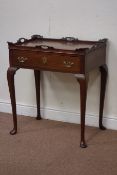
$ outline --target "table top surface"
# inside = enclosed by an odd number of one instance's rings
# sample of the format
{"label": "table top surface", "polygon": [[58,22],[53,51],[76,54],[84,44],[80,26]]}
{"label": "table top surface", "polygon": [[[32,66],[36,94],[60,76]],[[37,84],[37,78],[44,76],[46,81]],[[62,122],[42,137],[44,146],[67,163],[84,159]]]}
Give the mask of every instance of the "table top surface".
{"label": "table top surface", "polygon": [[76,39],[78,38],[68,37],[59,39],[51,38],[43,38],[42,36],[38,35],[33,35],[31,38],[31,39],[20,38],[16,43],[12,43],[8,42],[9,46],[24,47],[25,49],[25,47],[30,49],[31,48],[36,48],[46,50],[52,49],[59,50],[74,51],[72,52],[77,51],[81,50],[79,51],[83,52],[87,50],[91,50],[94,46],[95,48],[97,47],[107,41],[106,40],[106,39],[95,41],[87,41]]}
{"label": "table top surface", "polygon": [[94,44],[83,43],[77,42],[62,42],[59,40],[35,40],[27,42],[26,42],[20,45],[30,47],[46,46],[52,47],[56,49],[70,50],[74,50],[82,48],[87,49],[88,47],[88,49],[92,47]]}

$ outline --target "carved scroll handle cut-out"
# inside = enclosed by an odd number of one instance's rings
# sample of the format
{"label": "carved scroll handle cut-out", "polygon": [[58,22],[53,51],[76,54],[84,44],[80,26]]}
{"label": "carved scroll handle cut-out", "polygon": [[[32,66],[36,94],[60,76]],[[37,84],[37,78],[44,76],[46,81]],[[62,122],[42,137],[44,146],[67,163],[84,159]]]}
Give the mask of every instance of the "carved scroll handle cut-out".
{"label": "carved scroll handle cut-out", "polygon": [[44,37],[40,35],[39,35],[33,35],[32,34],[31,39],[40,39]]}
{"label": "carved scroll handle cut-out", "polygon": [[36,48],[47,50],[52,49],[53,49],[55,48],[50,46],[44,45],[39,45],[41,46],[36,46]]}
{"label": "carved scroll handle cut-out", "polygon": [[24,38],[19,38],[17,41],[17,43],[23,43],[28,40]]}
{"label": "carved scroll handle cut-out", "polygon": [[70,37],[64,37],[61,39],[68,41],[78,41],[78,38]]}

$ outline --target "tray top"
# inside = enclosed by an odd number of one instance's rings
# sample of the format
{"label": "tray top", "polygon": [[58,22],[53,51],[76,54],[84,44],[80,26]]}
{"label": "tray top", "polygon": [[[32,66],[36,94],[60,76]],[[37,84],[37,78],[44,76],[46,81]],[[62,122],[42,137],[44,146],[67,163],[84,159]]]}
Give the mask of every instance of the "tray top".
{"label": "tray top", "polygon": [[78,42],[62,42],[59,40],[54,40],[56,41],[52,40],[47,39],[49,40],[44,39],[46,40],[37,40],[31,41],[21,44],[22,46],[33,47],[43,46],[44,49],[44,45],[46,49],[46,46],[52,47],[56,49],[71,50],[75,50],[81,48],[90,48],[94,45],[92,44],[86,44]]}
{"label": "tray top", "polygon": [[31,38],[31,39],[20,38],[16,43],[8,43],[10,47],[10,45],[12,45],[17,47],[18,46],[22,46],[23,48],[27,47],[25,48],[33,48],[47,50],[51,50],[53,49],[58,50],[75,51],[83,51],[83,52],[87,50],[91,50],[91,48],[96,48],[96,47],[101,45],[102,44],[106,43],[106,39],[101,40],[97,41],[89,41],[79,40],[77,39],[72,37],[68,37],[59,39],[47,38],[43,38],[42,36],[38,35],[33,35]]}

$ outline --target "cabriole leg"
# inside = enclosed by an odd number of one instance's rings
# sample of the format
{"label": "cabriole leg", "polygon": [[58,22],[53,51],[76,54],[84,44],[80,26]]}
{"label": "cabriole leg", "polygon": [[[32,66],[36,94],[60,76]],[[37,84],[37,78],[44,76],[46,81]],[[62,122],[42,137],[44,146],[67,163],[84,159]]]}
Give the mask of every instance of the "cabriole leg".
{"label": "cabriole leg", "polygon": [[81,115],[81,138],[80,147],[82,148],[86,148],[87,146],[86,142],[85,141],[85,117],[86,105],[87,91],[87,82],[88,84],[87,79],[84,75],[82,77],[78,78],[77,79],[80,85],[80,101]]}
{"label": "cabriole leg", "polygon": [[104,127],[102,122],[103,116],[104,101],[105,97],[106,84],[107,80],[108,69],[106,65],[102,65],[104,66],[100,66],[101,78],[101,85],[100,90],[101,88],[100,93],[100,103],[99,118],[99,128],[103,130],[107,129]]}
{"label": "cabriole leg", "polygon": [[11,135],[13,135],[17,133],[17,119],[16,108],[16,104],[15,91],[14,80],[14,76],[16,72],[18,69],[19,68],[10,67],[9,69],[8,67],[7,74],[7,78],[8,82],[9,90],[11,101],[12,108],[13,118],[13,122],[14,126],[12,130],[10,132]]}
{"label": "cabriole leg", "polygon": [[37,108],[37,115],[36,119],[39,120],[41,119],[40,108],[40,71],[38,70],[34,70],[35,80],[36,94]]}

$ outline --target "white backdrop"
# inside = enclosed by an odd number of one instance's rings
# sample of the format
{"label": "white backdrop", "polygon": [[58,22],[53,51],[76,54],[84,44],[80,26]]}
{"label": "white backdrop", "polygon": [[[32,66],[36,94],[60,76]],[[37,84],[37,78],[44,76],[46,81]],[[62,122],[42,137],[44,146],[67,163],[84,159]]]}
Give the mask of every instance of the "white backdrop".
{"label": "white backdrop", "polygon": [[[107,85],[104,114],[105,120],[104,119],[105,125],[109,128],[117,129],[117,98],[116,94],[117,80],[116,76],[117,64],[117,0],[110,0],[73,0],[28,0],[0,0],[0,111],[7,112],[11,112],[10,101],[6,77],[6,73],[9,63],[7,41],[15,42],[20,37],[30,38],[31,35],[38,34],[48,37],[52,37],[59,38],[67,36],[71,36],[79,38],[79,39],[96,40],[104,38],[108,38],[109,40],[107,52],[107,62],[109,70],[109,75]],[[80,105],[79,104],[79,85],[72,74],[64,74],[60,73],[44,72],[41,77],[42,81],[41,88],[42,91],[41,96],[42,117],[51,118],[57,120],[61,120],[71,122],[79,122]],[[16,93],[18,113],[21,114],[35,116],[36,112],[35,105],[35,91],[33,70],[19,70],[16,75],[15,83],[16,85]],[[88,90],[87,109],[86,113],[87,115],[87,124],[97,126],[99,102],[100,75],[98,70],[90,72],[90,77]]]}

